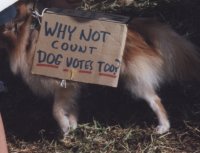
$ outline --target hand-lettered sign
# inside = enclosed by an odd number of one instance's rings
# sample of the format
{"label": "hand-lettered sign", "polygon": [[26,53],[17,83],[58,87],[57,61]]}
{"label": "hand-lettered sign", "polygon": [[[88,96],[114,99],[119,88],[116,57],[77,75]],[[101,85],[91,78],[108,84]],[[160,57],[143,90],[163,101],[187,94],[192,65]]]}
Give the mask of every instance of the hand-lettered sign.
{"label": "hand-lettered sign", "polygon": [[127,32],[127,28],[126,24],[120,22],[123,18],[120,16],[113,16],[105,17],[107,16],[98,13],[82,11],[62,10],[53,10],[49,9],[43,14],[41,28],[38,41],[35,52],[32,70],[32,74],[36,74],[67,80],[69,80],[87,83],[98,84],[116,87],[118,83],[119,74]]}

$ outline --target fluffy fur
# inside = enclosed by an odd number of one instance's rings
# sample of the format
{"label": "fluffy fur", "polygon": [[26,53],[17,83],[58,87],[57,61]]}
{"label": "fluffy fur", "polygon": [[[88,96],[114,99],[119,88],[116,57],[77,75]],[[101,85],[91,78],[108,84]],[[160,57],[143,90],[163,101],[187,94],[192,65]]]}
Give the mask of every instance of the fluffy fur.
{"label": "fluffy fur", "polygon": [[[198,79],[200,71],[199,69],[200,61],[200,57],[195,46],[184,38],[180,36],[169,27],[153,20],[148,19],[136,18],[128,25],[128,33],[121,68],[120,78],[124,80],[125,86],[130,92],[136,96],[145,100],[157,116],[159,123],[156,129],[159,134],[165,133],[169,130],[170,126],[166,111],[159,96],[157,95],[156,90],[158,88],[164,83],[176,79],[180,80],[189,79]],[[38,30],[31,30],[31,18],[29,14],[24,22],[18,29],[17,33],[6,29],[1,37],[1,41],[9,51],[10,57],[10,66],[13,73],[21,75],[24,80],[35,93],[48,96],[51,95],[54,97],[53,114],[59,125],[64,135],[67,134],[71,128],[74,129],[77,125],[77,111],[76,98],[79,94],[80,83],[67,82],[67,87],[65,88],[60,87],[60,80],[31,74],[31,68],[35,46],[38,36]]]}

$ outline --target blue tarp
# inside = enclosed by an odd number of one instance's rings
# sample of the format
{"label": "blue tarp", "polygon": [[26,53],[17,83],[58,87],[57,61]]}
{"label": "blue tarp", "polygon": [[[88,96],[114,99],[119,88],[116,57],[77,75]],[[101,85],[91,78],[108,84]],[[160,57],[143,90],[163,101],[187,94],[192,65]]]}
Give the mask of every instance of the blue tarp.
{"label": "blue tarp", "polygon": [[7,22],[8,22],[16,16],[16,9],[15,5],[13,5],[7,8],[1,12],[0,13],[0,25],[2,25],[6,23]]}

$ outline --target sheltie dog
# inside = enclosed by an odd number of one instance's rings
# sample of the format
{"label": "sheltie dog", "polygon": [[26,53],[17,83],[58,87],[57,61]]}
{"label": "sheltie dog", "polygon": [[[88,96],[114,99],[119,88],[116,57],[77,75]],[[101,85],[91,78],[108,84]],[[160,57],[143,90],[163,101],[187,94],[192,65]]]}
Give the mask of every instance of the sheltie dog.
{"label": "sheltie dog", "polygon": [[[120,79],[122,79],[125,87],[134,95],[145,100],[156,115],[159,123],[156,129],[157,133],[161,134],[167,132],[170,127],[170,123],[168,119],[167,113],[156,91],[162,84],[174,80],[181,80],[194,79],[198,80],[200,76],[200,56],[198,52],[198,48],[190,42],[178,34],[167,25],[163,24],[151,19],[141,18],[135,18],[128,24],[128,32],[120,72]],[[21,75],[23,79],[36,94],[47,96],[51,95],[54,97],[53,114],[60,127],[63,134],[67,134],[71,129],[75,129],[77,126],[78,108],[76,100],[80,93],[80,83],[68,81],[66,88],[60,87],[60,80],[43,76],[35,75],[31,74],[31,70],[35,48],[38,37],[38,29],[30,29],[32,22],[32,17],[27,6],[21,2],[18,6],[18,14],[14,23],[7,23],[3,29],[1,29],[0,39],[1,47],[8,49],[11,70],[15,74]],[[56,1],[50,5],[59,7],[57,1]],[[13,25],[17,23],[18,24],[17,28]]]}

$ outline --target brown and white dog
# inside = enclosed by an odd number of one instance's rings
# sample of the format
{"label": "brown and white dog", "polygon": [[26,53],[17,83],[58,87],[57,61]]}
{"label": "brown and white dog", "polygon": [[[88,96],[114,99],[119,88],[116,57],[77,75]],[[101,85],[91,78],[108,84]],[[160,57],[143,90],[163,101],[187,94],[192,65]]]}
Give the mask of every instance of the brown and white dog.
{"label": "brown and white dog", "polygon": [[[198,79],[200,75],[200,54],[197,52],[198,48],[184,38],[180,36],[168,26],[150,19],[136,18],[128,25],[128,33],[121,68],[120,78],[124,80],[126,88],[133,94],[140,98],[144,99],[155,113],[157,116],[159,123],[156,129],[159,134],[165,133],[169,130],[170,126],[166,111],[159,96],[157,95],[156,90],[164,83],[176,79],[180,80],[193,79]],[[47,96],[52,94],[54,97],[53,114],[61,129],[63,134],[67,134],[69,130],[77,127],[78,107],[76,103],[76,98],[79,94],[81,84],[74,82],[67,81],[67,87],[65,88],[60,87],[60,80],[52,78],[31,74],[31,69],[35,47],[38,37],[38,31],[35,29],[31,30],[31,24],[32,22],[30,13],[26,13],[26,6],[21,3],[19,7],[19,12],[18,17],[24,20],[23,24],[18,27],[17,31],[10,30],[13,28],[5,28],[1,34],[0,38],[1,46],[4,46],[9,52],[10,62],[10,66],[13,73],[20,75],[33,91],[38,94]],[[50,6],[54,6],[53,2]]]}

